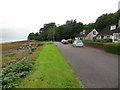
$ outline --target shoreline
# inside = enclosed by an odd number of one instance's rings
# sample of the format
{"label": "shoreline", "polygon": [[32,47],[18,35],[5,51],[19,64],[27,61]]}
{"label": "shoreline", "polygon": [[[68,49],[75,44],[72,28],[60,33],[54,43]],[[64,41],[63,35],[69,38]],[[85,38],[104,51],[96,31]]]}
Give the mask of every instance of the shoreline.
{"label": "shoreline", "polygon": [[20,42],[29,41],[27,40],[16,40],[14,41],[0,41],[0,44],[7,44]]}
{"label": "shoreline", "polygon": [[4,40],[0,40],[0,44],[7,44],[15,42],[26,41],[28,41],[26,39],[22,39],[20,40],[7,40],[9,41]]}

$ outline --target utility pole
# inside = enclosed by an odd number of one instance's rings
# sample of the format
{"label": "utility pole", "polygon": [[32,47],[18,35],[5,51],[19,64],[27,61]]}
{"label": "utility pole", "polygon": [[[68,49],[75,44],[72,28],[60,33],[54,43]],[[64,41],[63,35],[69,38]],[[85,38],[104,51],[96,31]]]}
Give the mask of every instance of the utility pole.
{"label": "utility pole", "polygon": [[55,28],[53,31],[53,41],[55,41]]}

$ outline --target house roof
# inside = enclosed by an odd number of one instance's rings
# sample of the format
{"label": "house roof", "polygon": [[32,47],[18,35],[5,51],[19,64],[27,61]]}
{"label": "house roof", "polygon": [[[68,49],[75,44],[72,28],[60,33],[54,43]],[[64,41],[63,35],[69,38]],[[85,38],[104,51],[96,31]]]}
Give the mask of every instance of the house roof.
{"label": "house roof", "polygon": [[90,32],[94,30],[95,29],[90,29],[85,32],[85,36],[87,36]]}
{"label": "house roof", "polygon": [[107,28],[102,29],[101,33],[100,31],[98,35],[112,35],[114,33],[118,33],[119,32],[120,34],[120,28],[116,28],[115,30],[110,30],[110,26],[105,27]]}
{"label": "house roof", "polygon": [[86,31],[84,35],[80,35],[80,37],[84,37],[88,35],[90,32],[94,30],[95,29],[90,29],[86,30]]}

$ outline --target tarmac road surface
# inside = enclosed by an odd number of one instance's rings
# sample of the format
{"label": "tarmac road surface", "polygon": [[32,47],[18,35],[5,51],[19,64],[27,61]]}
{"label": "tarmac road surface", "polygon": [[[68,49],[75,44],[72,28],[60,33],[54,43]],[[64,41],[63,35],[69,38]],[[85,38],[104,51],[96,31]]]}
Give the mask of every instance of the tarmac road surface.
{"label": "tarmac road surface", "polygon": [[118,88],[118,55],[111,54],[106,52],[102,50],[100,50],[93,48],[88,47],[78,48],[74,47],[70,44],[64,45],[66,44],[62,44],[59,42],[54,42],[60,50],[65,58],[66,58],[68,62],[71,66],[76,74],[81,81],[82,79],[82,81],[86,87],[87,88]]}

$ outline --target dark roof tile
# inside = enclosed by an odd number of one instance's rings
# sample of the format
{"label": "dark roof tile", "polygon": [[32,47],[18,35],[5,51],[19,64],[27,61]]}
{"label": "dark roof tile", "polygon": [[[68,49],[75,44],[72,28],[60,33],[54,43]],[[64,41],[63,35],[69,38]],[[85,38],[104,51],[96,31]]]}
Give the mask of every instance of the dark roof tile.
{"label": "dark roof tile", "polygon": [[103,31],[99,32],[99,35],[113,35],[111,34],[116,33],[120,32],[120,28],[118,28],[114,30],[110,30],[110,26],[108,26],[105,28],[101,30]]}

